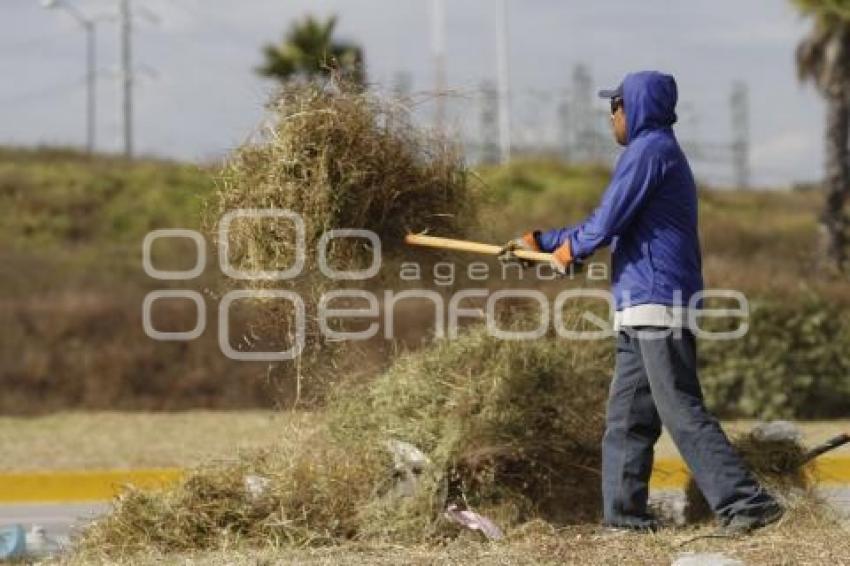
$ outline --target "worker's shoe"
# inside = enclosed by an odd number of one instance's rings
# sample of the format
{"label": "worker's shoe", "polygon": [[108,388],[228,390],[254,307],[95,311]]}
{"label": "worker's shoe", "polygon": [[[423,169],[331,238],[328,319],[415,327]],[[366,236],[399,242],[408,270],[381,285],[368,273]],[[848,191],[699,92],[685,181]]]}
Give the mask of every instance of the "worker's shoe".
{"label": "worker's shoe", "polygon": [[753,516],[740,514],[734,516],[730,519],[721,527],[721,531],[725,534],[730,535],[743,535],[777,522],[781,519],[785,512],[784,508],[777,503],[774,503],[766,508],[762,513]]}
{"label": "worker's shoe", "polygon": [[607,521],[603,523],[603,528],[604,532],[609,534],[628,533],[653,533],[658,531],[661,526],[658,520],[651,516],[646,516],[626,519],[618,521]]}

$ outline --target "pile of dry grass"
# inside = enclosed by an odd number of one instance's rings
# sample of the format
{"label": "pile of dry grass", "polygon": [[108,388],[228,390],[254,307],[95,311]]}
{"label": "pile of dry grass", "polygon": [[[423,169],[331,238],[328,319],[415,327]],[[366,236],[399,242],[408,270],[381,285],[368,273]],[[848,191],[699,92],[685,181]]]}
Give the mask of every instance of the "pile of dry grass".
{"label": "pile of dry grass", "polygon": [[[563,522],[585,520],[596,515],[599,504],[599,450],[610,357],[606,346],[568,344],[551,338],[513,343],[490,337],[482,327],[451,341],[440,341],[424,351],[400,357],[392,367],[372,383],[343,389],[327,410],[326,426],[290,446],[277,446],[270,452],[200,469],[175,488],[162,493],[129,492],[119,499],[113,512],[90,528],[81,541],[81,552],[117,555],[147,549],[166,551],[221,547],[237,541],[263,545],[322,544],[352,540],[424,541],[457,531],[440,517],[449,500],[469,504],[505,527],[537,517]],[[392,459],[386,447],[389,440],[408,441],[423,451],[431,462],[416,479],[416,494],[404,496],[394,489]],[[244,478],[256,475],[266,484],[258,495],[246,487]]]}
{"label": "pile of dry grass", "polygon": [[[776,496],[787,501],[794,494],[807,494],[813,480],[805,467],[806,449],[797,438],[790,437],[782,438],[773,438],[760,435],[757,429],[733,439],[733,444],[750,470],[761,483]],[[692,477],[686,487],[685,493],[686,497],[685,518],[687,522],[695,523],[710,520],[713,515],[709,505]]]}
{"label": "pile of dry grass", "polygon": [[439,342],[419,354],[400,358],[392,368],[362,390],[346,391],[329,424],[332,434],[348,443],[363,433],[410,442],[425,452],[433,463],[433,476],[424,479],[423,502],[417,517],[425,517],[437,494],[442,501],[461,500],[506,524],[538,517],[559,522],[587,520],[598,515],[599,495],[600,442],[604,427],[604,408],[611,361],[607,343],[570,344],[552,338],[518,342],[503,341],[490,336],[482,329],[476,329],[459,340]]}
{"label": "pile of dry grass", "polygon": [[[325,544],[354,537],[359,529],[362,505],[371,497],[374,478],[389,465],[389,457],[377,450],[352,450],[317,437],[312,437],[295,446],[278,447],[266,452],[245,455],[238,460],[214,463],[194,471],[176,487],[160,492],[127,491],[116,500],[114,511],[88,529],[81,541],[80,551],[84,553],[117,556],[142,550],[182,551],[225,547],[235,541],[263,546]],[[262,482],[255,492],[249,484],[252,480]]]}

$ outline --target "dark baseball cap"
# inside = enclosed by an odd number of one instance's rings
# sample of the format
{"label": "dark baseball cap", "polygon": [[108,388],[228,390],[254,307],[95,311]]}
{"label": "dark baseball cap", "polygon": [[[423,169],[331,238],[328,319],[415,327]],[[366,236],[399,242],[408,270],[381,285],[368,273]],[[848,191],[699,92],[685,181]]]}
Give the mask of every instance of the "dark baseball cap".
{"label": "dark baseball cap", "polygon": [[617,98],[623,98],[623,83],[619,83],[621,84],[614,89],[599,90],[598,95],[599,97],[608,99]]}

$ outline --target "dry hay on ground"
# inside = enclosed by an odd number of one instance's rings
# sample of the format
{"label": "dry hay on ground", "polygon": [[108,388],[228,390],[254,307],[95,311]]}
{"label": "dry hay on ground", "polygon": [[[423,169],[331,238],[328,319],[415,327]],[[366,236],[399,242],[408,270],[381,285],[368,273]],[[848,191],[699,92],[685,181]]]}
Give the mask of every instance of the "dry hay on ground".
{"label": "dry hay on ground", "polygon": [[[608,344],[597,342],[579,345],[550,338],[531,341],[505,341],[488,336],[484,329],[477,329],[456,340],[440,341],[424,352],[400,358],[388,371],[363,389],[341,390],[337,411],[330,415],[329,429],[334,436],[347,443],[366,433],[373,437],[409,442],[424,451],[434,464],[420,479],[422,488],[407,517],[414,525],[413,534],[432,525],[434,511],[444,508],[446,501],[461,500],[506,526],[538,516],[561,523],[596,518],[600,507],[599,478],[601,437],[604,425],[604,408],[611,363]],[[379,526],[394,538],[406,538],[404,522],[398,517]]]}
{"label": "dry hay on ground", "polygon": [[[267,453],[193,471],[179,486],[161,493],[128,492],[117,501],[114,511],[88,529],[81,542],[81,552],[120,555],[141,550],[174,551],[222,547],[239,541],[254,545],[316,545],[355,540],[422,542],[457,532],[440,517],[448,500],[464,501],[506,527],[537,517],[563,522],[593,519],[599,507],[599,446],[610,361],[608,345],[596,342],[579,347],[550,338],[524,342],[498,340],[478,327],[452,341],[439,341],[427,350],[404,356],[371,384],[341,390],[328,411],[328,426],[293,446],[276,446]],[[393,487],[392,460],[385,446],[390,438],[410,442],[425,452],[431,463],[417,479],[416,495],[403,497]],[[254,496],[244,485],[246,475],[266,478],[267,486]]]}
{"label": "dry hay on ground", "polygon": [[[294,446],[276,447],[266,452],[246,455],[235,461],[213,463],[193,471],[175,487],[160,492],[126,491],[115,502],[113,511],[87,529],[81,541],[81,552],[117,556],[142,550],[183,551],[225,547],[236,542],[262,546],[321,544],[352,538],[358,530],[359,506],[369,499],[374,476],[389,464],[388,456],[375,450],[350,451],[344,447],[329,443],[319,436],[313,436]],[[252,477],[267,485],[253,493],[245,480]]]}
{"label": "dry hay on ground", "polygon": [[654,535],[632,534],[613,536],[601,534],[596,525],[575,525],[556,529],[537,520],[511,531],[504,542],[482,544],[478,538],[463,536],[447,541],[420,541],[407,545],[376,541],[347,541],[331,546],[312,546],[279,548],[257,547],[237,543],[219,550],[195,550],[176,553],[150,548],[126,556],[78,555],[63,561],[72,564],[102,564],[112,566],[118,564],[207,564],[224,566],[270,564],[360,565],[385,566],[401,564],[527,565],[532,564],[612,564],[623,565],[670,564],[677,558],[692,553],[714,553],[739,560],[746,564],[815,566],[850,563],[850,549],[847,544],[848,527],[840,523],[827,508],[810,505],[793,506],[780,523],[743,537],[722,538],[712,535],[717,529],[709,526],[663,530]]}
{"label": "dry hay on ground", "polygon": [[[795,493],[806,494],[811,485],[811,478],[803,464],[806,450],[797,438],[765,438],[759,435],[757,429],[733,439],[733,444],[749,468],[760,482],[777,497],[786,501]],[[686,522],[693,523],[706,521],[712,518],[713,513],[693,478],[688,481],[685,491],[686,499],[685,516]]]}

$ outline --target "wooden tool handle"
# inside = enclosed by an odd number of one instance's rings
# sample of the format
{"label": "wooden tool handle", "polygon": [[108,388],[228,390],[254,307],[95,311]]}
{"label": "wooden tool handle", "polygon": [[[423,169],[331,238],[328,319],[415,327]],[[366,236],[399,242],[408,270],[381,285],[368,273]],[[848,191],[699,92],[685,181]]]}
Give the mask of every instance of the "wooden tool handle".
{"label": "wooden tool handle", "polygon": [[808,451],[803,457],[802,462],[805,463],[810,461],[829,451],[836,449],[846,444],[850,443],[850,435],[846,434],[842,434],[832,438]]}
{"label": "wooden tool handle", "polygon": [[[498,255],[502,248],[501,246],[463,240],[429,236],[418,234],[408,234],[405,238],[405,243],[411,245],[428,247],[489,255]],[[545,262],[550,262],[552,259],[552,254],[541,252],[522,250],[513,250],[513,254],[518,258],[532,261]]]}

